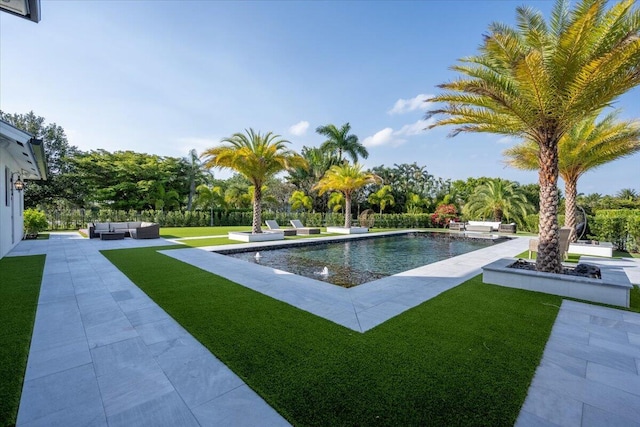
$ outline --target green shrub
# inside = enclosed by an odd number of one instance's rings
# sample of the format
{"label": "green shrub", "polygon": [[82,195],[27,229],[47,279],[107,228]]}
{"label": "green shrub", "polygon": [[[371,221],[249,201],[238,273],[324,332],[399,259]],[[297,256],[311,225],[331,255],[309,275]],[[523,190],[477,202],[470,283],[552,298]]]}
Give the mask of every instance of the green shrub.
{"label": "green shrub", "polygon": [[45,213],[39,210],[30,208],[24,211],[24,229],[26,234],[36,234],[39,232],[47,230],[49,226]]}
{"label": "green shrub", "polygon": [[591,233],[590,237],[597,240],[611,242],[620,250],[637,251],[640,244],[640,210],[636,209],[621,209],[617,210],[601,210],[597,211],[594,219],[590,225]]}

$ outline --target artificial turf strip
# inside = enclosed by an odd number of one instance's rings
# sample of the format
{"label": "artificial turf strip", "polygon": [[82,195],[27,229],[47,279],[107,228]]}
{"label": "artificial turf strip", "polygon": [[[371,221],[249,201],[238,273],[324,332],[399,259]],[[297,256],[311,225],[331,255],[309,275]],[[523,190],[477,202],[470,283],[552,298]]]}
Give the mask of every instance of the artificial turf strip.
{"label": "artificial turf strip", "polygon": [[294,425],[513,425],[542,354],[561,301],[561,297],[483,284],[479,276],[378,326],[364,334],[353,331],[194,267],[158,253],[152,248],[104,251],[104,255]]}
{"label": "artificial turf strip", "polygon": [[5,426],[14,425],[16,421],[33,327],[44,266],[45,255],[18,257],[7,257],[0,259],[0,413],[0,425]]}

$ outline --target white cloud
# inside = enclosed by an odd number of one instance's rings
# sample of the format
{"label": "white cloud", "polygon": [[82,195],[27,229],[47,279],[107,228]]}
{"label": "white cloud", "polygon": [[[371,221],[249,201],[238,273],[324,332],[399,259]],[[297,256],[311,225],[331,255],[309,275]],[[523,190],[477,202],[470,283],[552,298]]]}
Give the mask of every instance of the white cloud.
{"label": "white cloud", "polygon": [[410,136],[420,134],[424,132],[427,127],[433,122],[433,118],[428,120],[419,120],[413,124],[405,125],[399,130],[393,133],[396,135],[401,135]]}
{"label": "white cloud", "polygon": [[372,136],[367,137],[363,141],[363,145],[366,147],[372,147],[386,145],[391,145],[396,141],[393,135],[394,133],[392,128],[388,127],[379,131]]}
{"label": "white cloud", "polygon": [[424,101],[433,95],[420,94],[415,97],[410,99],[398,99],[395,103],[392,109],[388,110],[388,114],[392,115],[397,114],[402,114],[417,110],[426,110],[432,104]]}
{"label": "white cloud", "polygon": [[310,125],[308,121],[300,121],[300,122],[294,125],[289,128],[289,133],[296,136],[301,136],[305,134],[309,126]]}
{"label": "white cloud", "polygon": [[400,129],[396,131],[389,127],[381,130],[372,136],[368,137],[363,140],[363,145],[367,147],[372,147],[386,145],[397,146],[402,144],[407,141],[401,137],[411,136],[420,134],[424,132],[425,128],[431,124],[433,120],[419,120],[412,124],[405,125]]}

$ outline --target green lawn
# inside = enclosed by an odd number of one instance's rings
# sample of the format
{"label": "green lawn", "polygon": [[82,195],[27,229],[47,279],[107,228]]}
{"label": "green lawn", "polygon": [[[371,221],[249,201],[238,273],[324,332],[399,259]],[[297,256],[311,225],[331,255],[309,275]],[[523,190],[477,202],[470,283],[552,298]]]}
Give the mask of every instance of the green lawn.
{"label": "green lawn", "polygon": [[560,297],[482,284],[477,277],[380,325],[364,334],[355,332],[194,267],[157,253],[154,248],[103,251],[103,254],[294,425],[513,425],[541,356],[561,301]]}
{"label": "green lawn", "polygon": [[5,426],[15,425],[29,349],[35,316],[45,259],[44,255],[23,257],[7,257],[0,259],[0,412],[0,425]]}

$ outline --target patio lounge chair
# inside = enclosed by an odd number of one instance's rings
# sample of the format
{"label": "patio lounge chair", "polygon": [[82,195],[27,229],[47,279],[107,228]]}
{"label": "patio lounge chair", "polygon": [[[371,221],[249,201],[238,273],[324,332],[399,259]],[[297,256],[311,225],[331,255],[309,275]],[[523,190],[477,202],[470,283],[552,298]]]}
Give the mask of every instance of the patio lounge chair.
{"label": "patio lounge chair", "polygon": [[320,228],[306,227],[302,224],[300,220],[291,220],[290,222],[297,232],[297,234],[304,235],[316,234],[320,234]]}
{"label": "patio lounge chair", "polygon": [[[566,258],[569,246],[569,238],[571,230],[571,227],[562,227],[559,231],[559,248],[562,255],[562,261]],[[531,239],[529,242],[529,258],[531,258],[532,252],[538,252],[539,239]]]}
{"label": "patio lounge chair", "polygon": [[284,229],[280,228],[279,224],[274,220],[266,220],[265,223],[267,226],[269,230],[283,232],[285,236],[294,236],[297,234],[296,229]]}

